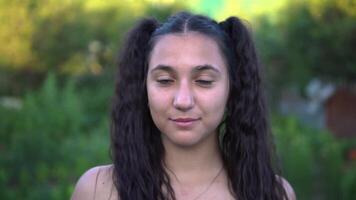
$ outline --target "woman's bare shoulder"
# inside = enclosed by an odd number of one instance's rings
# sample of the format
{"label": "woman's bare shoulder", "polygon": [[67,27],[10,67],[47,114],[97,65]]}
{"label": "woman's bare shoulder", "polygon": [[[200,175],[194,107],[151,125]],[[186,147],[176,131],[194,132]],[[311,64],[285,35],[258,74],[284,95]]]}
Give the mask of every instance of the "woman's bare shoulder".
{"label": "woman's bare shoulder", "polygon": [[76,185],[71,199],[74,200],[86,200],[91,199],[100,200],[117,199],[117,194],[112,180],[113,166],[111,165],[105,165],[101,166],[97,166],[92,168],[88,170],[81,176]]}
{"label": "woman's bare shoulder", "polygon": [[281,182],[284,188],[284,189],[286,192],[288,199],[289,200],[296,200],[296,195],[293,188],[288,181],[284,178],[280,176],[277,176],[277,180]]}

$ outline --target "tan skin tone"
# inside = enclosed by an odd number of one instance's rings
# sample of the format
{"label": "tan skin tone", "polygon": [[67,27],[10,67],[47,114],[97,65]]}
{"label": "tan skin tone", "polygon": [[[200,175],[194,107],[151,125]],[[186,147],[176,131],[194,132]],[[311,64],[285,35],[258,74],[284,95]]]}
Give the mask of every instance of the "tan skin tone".
{"label": "tan skin tone", "polygon": [[[177,34],[168,34],[159,38],[150,56],[147,78],[147,88],[150,112],[154,122],[162,134],[162,139],[166,152],[165,161],[177,200],[209,199],[233,199],[228,189],[226,172],[222,168],[222,160],[217,146],[216,128],[222,119],[228,97],[229,85],[227,70],[224,59],[219,50],[217,43],[211,38],[195,32]],[[72,197],[72,200],[93,199],[95,184],[97,180],[96,199],[108,199],[112,188],[111,172],[112,174],[112,166],[101,166],[87,171],[78,182]],[[290,199],[295,199],[295,195],[288,182],[282,179]],[[175,123],[178,118],[190,118],[194,120],[188,124]],[[110,199],[117,199],[117,194],[114,190]],[[99,171],[99,176],[96,178]]]}
{"label": "tan skin tone", "polygon": [[[187,33],[166,35],[159,39],[152,52],[147,79],[147,86],[149,106],[153,120],[162,134],[162,139],[166,152],[165,162],[172,173],[169,173],[177,199],[183,199],[187,200],[194,199],[204,192],[199,199],[215,199],[219,197],[225,199],[232,199],[227,188],[226,176],[223,172],[209,188],[209,185],[222,168],[222,163],[216,135],[216,129],[222,119],[228,97],[229,85],[228,75],[224,60],[215,41],[201,34],[189,32]],[[181,127],[173,121],[178,118],[191,118],[195,120],[190,127]],[[208,186],[209,190],[203,192]]]}

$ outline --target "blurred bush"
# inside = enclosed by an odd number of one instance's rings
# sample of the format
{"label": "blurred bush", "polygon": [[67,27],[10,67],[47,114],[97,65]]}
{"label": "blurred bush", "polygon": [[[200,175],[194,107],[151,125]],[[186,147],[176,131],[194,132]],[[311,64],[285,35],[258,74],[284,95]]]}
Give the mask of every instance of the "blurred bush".
{"label": "blurred bush", "polygon": [[282,171],[287,179],[295,189],[298,199],[339,199],[350,200],[356,198],[354,187],[356,183],[355,175],[356,171],[356,160],[347,160],[345,156],[345,152],[348,148],[356,146],[355,140],[346,141],[334,138],[328,131],[322,131],[307,127],[303,125],[295,118],[275,115],[272,122],[274,135],[275,133],[277,151],[281,159]]}
{"label": "blurred bush", "polygon": [[[61,88],[54,74],[50,74],[39,91],[28,91],[23,100],[22,106],[18,111],[12,108],[0,107],[0,151],[1,155],[0,160],[0,199],[69,199],[74,184],[78,178],[86,169],[99,163],[109,163],[109,142],[108,119],[104,110],[100,110],[101,116],[91,117],[98,114],[92,110],[85,110],[83,103],[90,99],[91,105],[107,105],[109,93],[105,95],[99,90],[94,90],[91,94],[77,91],[74,80],[68,80]],[[97,94],[101,94],[100,98],[93,98]],[[95,103],[95,100],[101,101]]]}

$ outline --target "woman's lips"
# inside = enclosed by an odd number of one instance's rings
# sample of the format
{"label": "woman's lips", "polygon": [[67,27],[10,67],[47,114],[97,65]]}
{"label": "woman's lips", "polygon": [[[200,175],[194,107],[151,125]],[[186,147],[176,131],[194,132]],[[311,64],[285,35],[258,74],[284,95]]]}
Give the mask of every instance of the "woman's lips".
{"label": "woman's lips", "polygon": [[198,118],[199,119],[195,118],[178,118],[174,119],[171,119],[175,124],[176,125],[180,128],[191,128],[196,122],[197,121],[200,119]]}

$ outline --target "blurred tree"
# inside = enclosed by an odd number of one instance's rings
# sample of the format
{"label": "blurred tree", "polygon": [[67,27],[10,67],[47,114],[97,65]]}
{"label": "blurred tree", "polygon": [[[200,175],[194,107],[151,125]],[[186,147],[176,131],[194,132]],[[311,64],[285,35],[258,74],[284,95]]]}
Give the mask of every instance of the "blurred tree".
{"label": "blurred tree", "polygon": [[[309,77],[318,77],[322,79],[327,79],[335,82],[346,81],[351,82],[356,80],[356,58],[353,53],[356,52],[356,13],[347,12],[344,8],[345,4],[337,4],[342,1],[329,0],[324,2],[323,4],[317,1],[312,1],[309,5],[297,4],[291,4],[288,10],[288,14],[282,22],[281,27],[285,34],[285,38],[286,58],[289,60],[288,65],[294,68],[309,68]],[[353,2],[349,0],[349,6],[356,8]],[[302,72],[301,76],[307,75]],[[315,6],[320,6],[317,10]]]}
{"label": "blurred tree", "polygon": [[146,15],[152,15],[161,19],[165,18],[173,12],[184,9],[184,3],[177,1],[155,1],[143,0],[135,1],[125,0],[121,1],[111,0],[104,1],[98,0],[46,0],[8,1],[0,0],[0,25],[0,42],[5,45],[0,45],[0,93],[19,95],[23,91],[23,87],[31,87],[42,82],[48,70],[58,73],[69,75],[99,74],[106,70],[112,72],[115,60],[115,55],[120,45],[122,37],[137,18]]}
{"label": "blurred tree", "polygon": [[315,0],[313,1],[299,1],[291,2],[280,14],[280,20],[274,24],[267,20],[261,17],[257,36],[259,44],[264,60],[267,64],[270,77],[269,81],[275,81],[276,85],[281,83],[292,84],[299,84],[302,88],[311,79],[316,77],[323,80],[331,81],[335,83],[346,82],[356,82],[356,58],[353,53],[356,52],[356,4],[352,1],[333,0],[321,1]]}
{"label": "blurred tree", "polygon": [[24,68],[28,66],[32,66],[36,59],[33,54],[31,47],[31,40],[35,27],[32,18],[33,18],[32,5],[31,1],[12,1],[0,0],[0,64],[0,68],[6,68],[19,69]]}
{"label": "blurred tree", "polygon": [[263,14],[266,15],[267,13],[269,18],[273,18],[277,16],[275,11],[286,4],[287,0],[216,0],[212,1],[208,0],[192,0],[186,3],[193,11],[207,15],[219,21],[224,20],[228,17],[233,16],[237,16],[248,21],[253,22],[255,17]]}

